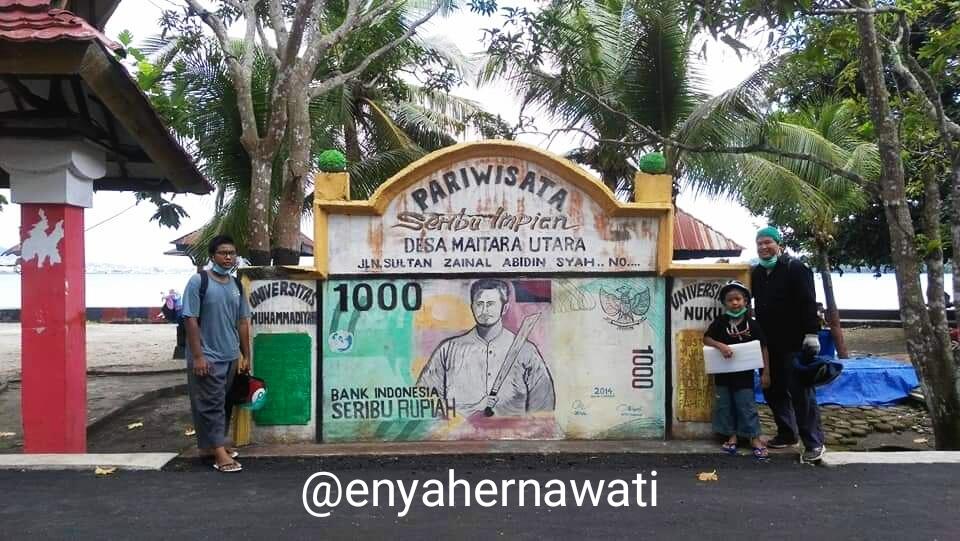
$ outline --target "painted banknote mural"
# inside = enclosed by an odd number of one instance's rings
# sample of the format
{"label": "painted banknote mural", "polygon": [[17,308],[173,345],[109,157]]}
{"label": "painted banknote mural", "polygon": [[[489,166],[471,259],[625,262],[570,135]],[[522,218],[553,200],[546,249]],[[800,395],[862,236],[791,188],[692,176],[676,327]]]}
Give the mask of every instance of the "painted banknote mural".
{"label": "painted banknote mural", "polygon": [[478,279],[374,280],[329,281],[325,285],[323,312],[322,432],[324,441],[506,439],[622,439],[663,437],[665,400],[664,283],[662,278],[595,278],[507,279],[483,277]]}

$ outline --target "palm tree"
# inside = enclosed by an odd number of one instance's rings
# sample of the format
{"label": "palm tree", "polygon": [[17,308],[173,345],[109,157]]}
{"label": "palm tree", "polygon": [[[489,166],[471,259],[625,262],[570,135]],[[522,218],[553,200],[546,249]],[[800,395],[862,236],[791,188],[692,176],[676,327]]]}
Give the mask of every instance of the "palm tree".
{"label": "palm tree", "polygon": [[529,47],[518,45],[515,35],[501,31],[493,37],[482,81],[489,82],[503,77],[522,98],[523,105],[537,107],[565,129],[586,134],[591,144],[570,152],[568,157],[600,172],[603,182],[615,192],[630,190],[638,158],[647,151],[663,150],[669,171],[690,188],[716,195],[732,195],[756,213],[766,214],[802,235],[810,234],[824,281],[831,321],[841,353],[845,354],[830,277],[827,253],[837,217],[861,208],[865,199],[862,188],[806,160],[786,159],[770,153],[691,152],[662,142],[666,138],[690,147],[766,147],[808,155],[837,167],[845,167],[868,178],[876,175],[879,165],[875,147],[856,139],[857,124],[850,109],[831,102],[791,116],[770,117],[759,95],[776,63],[766,66],[738,86],[718,96],[706,97],[691,58],[694,32],[684,15],[684,4],[673,0],[585,0],[568,5],[557,1],[528,28],[542,32]]}
{"label": "palm tree", "polygon": [[[352,82],[316,100],[310,110],[323,117],[324,127],[318,141],[323,147],[341,149],[347,158],[351,181],[351,198],[368,198],[377,187],[405,166],[433,151],[453,144],[470,129],[487,130],[492,120],[477,102],[414,83],[399,76],[400,68],[395,67],[393,73],[371,70],[372,75]],[[415,64],[425,53],[439,56],[462,77],[474,69],[463,54],[453,45],[440,38],[418,38],[407,47],[398,48],[393,56],[403,58],[407,64]],[[343,69],[337,59],[329,59],[325,69]],[[397,58],[390,57],[396,66]]]}
{"label": "palm tree", "polygon": [[[774,223],[787,226],[803,247],[811,252],[822,277],[828,320],[841,359],[847,357],[832,283],[829,253],[839,220],[865,209],[869,186],[861,186],[810,161],[783,157],[776,154],[757,152],[722,156],[702,156],[685,170],[685,181],[695,188],[715,195],[731,195],[753,213],[767,216]],[[787,152],[815,156],[834,166],[852,172],[869,181],[877,179],[880,171],[880,161],[876,144],[863,141],[859,134],[862,125],[853,107],[837,100],[824,99],[801,106],[796,112],[772,115],[762,123],[752,123],[741,118],[734,122],[722,122],[713,124],[724,128],[712,138],[721,139],[731,146],[748,145],[762,137],[769,146]],[[722,167],[709,161],[724,162]]]}
{"label": "palm tree", "polygon": [[[465,133],[468,128],[487,129],[493,119],[475,102],[401,80],[397,72],[417,55],[429,54],[444,59],[453,69],[466,71],[470,67],[456,48],[435,40],[417,39],[414,43],[397,49],[383,61],[390,64],[317,99],[310,104],[314,155],[329,147],[343,151],[348,157],[348,167],[352,180],[352,198],[365,198],[394,173],[429,152],[456,143],[455,136]],[[242,255],[246,255],[251,162],[240,141],[241,128],[236,99],[222,54],[216,44],[171,44],[152,39],[144,48],[157,60],[145,70],[155,74],[167,71],[164,77],[140,77],[148,82],[153,101],[193,154],[205,175],[216,184],[215,215],[202,231],[195,256],[205,259],[202,248],[215,234],[228,233],[235,238]],[[276,225],[270,229],[276,234],[278,220],[298,220],[312,209],[312,193],[291,213],[282,207],[283,164],[287,156],[285,145],[275,158],[268,216]],[[257,51],[253,67],[252,84],[257,122],[265,124],[274,69],[263,51]],[[320,69],[343,69],[342,59],[332,55]],[[362,46],[376,48],[379,41],[369,41]],[[355,46],[340,50],[360,53]]]}
{"label": "palm tree", "polygon": [[490,48],[490,58],[480,80],[487,83],[503,78],[521,98],[524,108],[532,105],[566,130],[585,134],[584,145],[568,153],[567,158],[599,171],[604,184],[614,191],[631,190],[638,159],[647,152],[664,149],[659,140],[637,128],[638,124],[651,128],[659,135],[669,137],[706,97],[697,71],[691,62],[694,31],[685,21],[682,3],[675,0],[587,0],[566,6],[561,3],[546,9],[554,11],[538,29],[543,34],[539,38],[552,53],[542,61],[536,44],[529,55],[517,54],[517,47],[508,39],[495,38]]}

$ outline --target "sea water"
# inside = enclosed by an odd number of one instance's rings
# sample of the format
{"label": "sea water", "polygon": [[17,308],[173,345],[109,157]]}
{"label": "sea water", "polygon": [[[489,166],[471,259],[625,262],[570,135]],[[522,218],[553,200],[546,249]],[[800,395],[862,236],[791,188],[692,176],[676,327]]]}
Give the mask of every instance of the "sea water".
{"label": "sea water", "polygon": [[[135,307],[154,306],[159,309],[162,303],[162,297],[172,288],[182,293],[187,282],[195,271],[186,270],[155,273],[87,273],[85,283],[86,306],[91,307]],[[13,273],[1,273],[0,278],[0,309],[9,308],[21,308],[21,288],[20,275]]]}
{"label": "sea water", "polygon": [[[122,307],[161,306],[161,296],[172,288],[181,293],[193,270],[171,270],[160,272],[98,273],[86,273],[86,304],[90,307]],[[870,273],[845,272],[842,277],[838,273],[831,274],[838,306],[843,309],[898,309],[898,303],[895,277],[893,273],[884,273],[879,278]],[[0,308],[19,308],[21,300],[20,275],[13,273],[0,273]],[[824,300],[820,275],[815,273],[818,301]],[[955,299],[952,289],[952,278],[947,274],[945,281],[948,294]],[[926,275],[921,275],[925,291],[926,287]]]}

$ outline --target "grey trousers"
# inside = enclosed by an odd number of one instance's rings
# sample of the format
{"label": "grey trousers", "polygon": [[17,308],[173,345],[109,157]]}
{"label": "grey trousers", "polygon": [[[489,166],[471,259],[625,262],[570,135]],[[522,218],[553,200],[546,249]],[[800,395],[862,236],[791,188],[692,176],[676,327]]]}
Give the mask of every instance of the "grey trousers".
{"label": "grey trousers", "polygon": [[810,450],[823,446],[824,440],[819,409],[814,388],[803,386],[796,376],[794,360],[799,353],[793,352],[782,352],[769,348],[769,363],[771,374],[771,386],[764,390],[764,396],[773,414],[778,438],[787,442],[796,442],[798,438],[803,442],[805,449]]}
{"label": "grey trousers", "polygon": [[188,384],[193,420],[197,438],[198,448],[207,449],[224,446],[230,419],[231,405],[227,403],[226,395],[233,382],[237,360],[225,363],[219,363],[208,362],[209,368],[208,376],[198,377],[188,369]]}

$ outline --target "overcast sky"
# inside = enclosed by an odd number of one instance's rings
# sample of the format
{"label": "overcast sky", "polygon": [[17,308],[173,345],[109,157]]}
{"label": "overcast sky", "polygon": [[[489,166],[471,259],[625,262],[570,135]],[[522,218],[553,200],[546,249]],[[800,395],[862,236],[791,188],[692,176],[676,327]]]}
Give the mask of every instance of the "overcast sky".
{"label": "overcast sky", "polygon": [[[85,211],[87,263],[191,268],[186,257],[163,256],[163,252],[171,248],[170,241],[200,227],[211,217],[213,210],[213,196],[180,195],[175,199],[190,215],[177,230],[157,227],[156,222],[147,222],[153,211],[153,206],[145,202],[135,206],[133,194],[126,192],[97,192],[94,197],[94,207]],[[717,201],[682,192],[677,205],[748,249],[743,253],[746,258],[754,257],[753,243],[754,232],[763,221],[752,216],[742,208],[726,200]],[[158,33],[156,23],[161,7],[175,3],[170,0],[124,0],[106,27],[106,34],[114,39],[124,29],[132,31],[136,41]],[[481,51],[482,28],[494,27],[499,20],[463,12],[447,18],[431,21],[425,32],[448,39],[469,54]],[[708,89],[713,95],[734,86],[755,70],[757,62],[749,58],[739,59],[729,50],[721,46],[709,46],[708,61],[702,67]],[[517,100],[509,98],[502,88],[460,88],[455,93],[479,101],[489,111],[503,115],[509,121],[515,120],[520,107]],[[6,248],[19,242],[19,205],[9,204],[0,211],[0,247]],[[578,143],[569,138],[557,139],[551,143],[538,136],[524,136],[521,140],[561,155]],[[502,3],[506,5],[535,4],[515,0]],[[548,128],[547,122],[539,121],[538,128]],[[306,226],[304,232],[312,237],[312,231]],[[0,190],[9,200],[9,190]]]}

